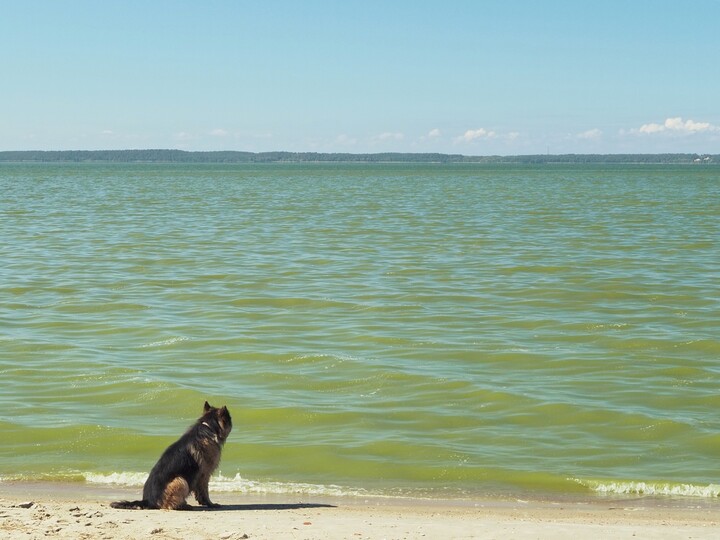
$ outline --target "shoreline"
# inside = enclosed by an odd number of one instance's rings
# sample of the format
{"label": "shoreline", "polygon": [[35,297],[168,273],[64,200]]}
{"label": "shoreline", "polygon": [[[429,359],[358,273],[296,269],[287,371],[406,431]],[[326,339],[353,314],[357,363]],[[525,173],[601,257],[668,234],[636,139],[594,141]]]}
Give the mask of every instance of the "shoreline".
{"label": "shoreline", "polygon": [[0,535],[4,538],[100,538],[126,540],[143,537],[163,539],[202,538],[238,539],[305,538],[546,538],[575,540],[579,537],[598,538],[712,538],[720,534],[720,502],[712,499],[660,497],[638,497],[585,500],[541,499],[509,499],[443,500],[338,496],[264,495],[223,492],[210,495],[224,507],[216,510],[200,509],[190,512],[122,510],[110,508],[109,503],[117,499],[139,498],[140,489],[120,486],[95,486],[82,483],[0,482]]}

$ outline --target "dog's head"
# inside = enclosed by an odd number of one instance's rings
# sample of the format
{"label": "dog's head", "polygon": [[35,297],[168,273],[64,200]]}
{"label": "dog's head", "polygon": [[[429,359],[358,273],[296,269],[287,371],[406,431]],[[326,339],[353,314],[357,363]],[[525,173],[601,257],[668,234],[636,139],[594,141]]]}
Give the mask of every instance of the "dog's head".
{"label": "dog's head", "polygon": [[217,435],[220,442],[224,443],[232,429],[232,418],[226,406],[219,408],[213,407],[206,401],[204,405],[203,415],[201,421],[212,428]]}

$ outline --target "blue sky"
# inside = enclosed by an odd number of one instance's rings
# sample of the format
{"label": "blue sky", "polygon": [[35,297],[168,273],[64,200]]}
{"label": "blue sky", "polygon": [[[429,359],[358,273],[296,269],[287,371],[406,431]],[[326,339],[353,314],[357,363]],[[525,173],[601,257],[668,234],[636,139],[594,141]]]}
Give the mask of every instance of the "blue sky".
{"label": "blue sky", "polygon": [[442,152],[475,155],[499,154],[681,152],[720,153],[720,0],[413,0],[261,1],[201,0],[25,0],[0,4],[0,150],[168,148],[211,150],[354,152]]}

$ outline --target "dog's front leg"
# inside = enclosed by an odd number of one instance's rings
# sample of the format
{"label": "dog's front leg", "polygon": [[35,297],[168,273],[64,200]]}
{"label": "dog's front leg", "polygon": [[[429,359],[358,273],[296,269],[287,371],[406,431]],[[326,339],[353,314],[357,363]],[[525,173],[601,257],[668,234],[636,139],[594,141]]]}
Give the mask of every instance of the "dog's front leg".
{"label": "dog's front leg", "polygon": [[212,502],[209,497],[209,475],[201,475],[197,480],[194,491],[196,500],[200,505],[212,508],[216,508],[222,506]]}

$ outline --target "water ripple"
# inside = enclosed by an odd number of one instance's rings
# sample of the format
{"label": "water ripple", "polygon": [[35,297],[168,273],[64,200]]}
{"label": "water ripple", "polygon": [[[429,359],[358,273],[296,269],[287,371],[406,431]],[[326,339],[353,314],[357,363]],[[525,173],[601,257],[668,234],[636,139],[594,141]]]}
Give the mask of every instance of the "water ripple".
{"label": "water ripple", "polygon": [[716,167],[516,167],[408,165],[292,165],[240,166],[1,164],[0,169],[0,378],[0,425],[5,436],[0,452],[0,475],[135,474],[139,457],[147,463],[197,416],[204,400],[229,405],[237,424],[223,460],[224,475],[270,485],[343,485],[349,490],[427,490],[469,492],[536,489],[620,493],[694,493],[717,480],[719,456],[720,261],[720,170]]}

